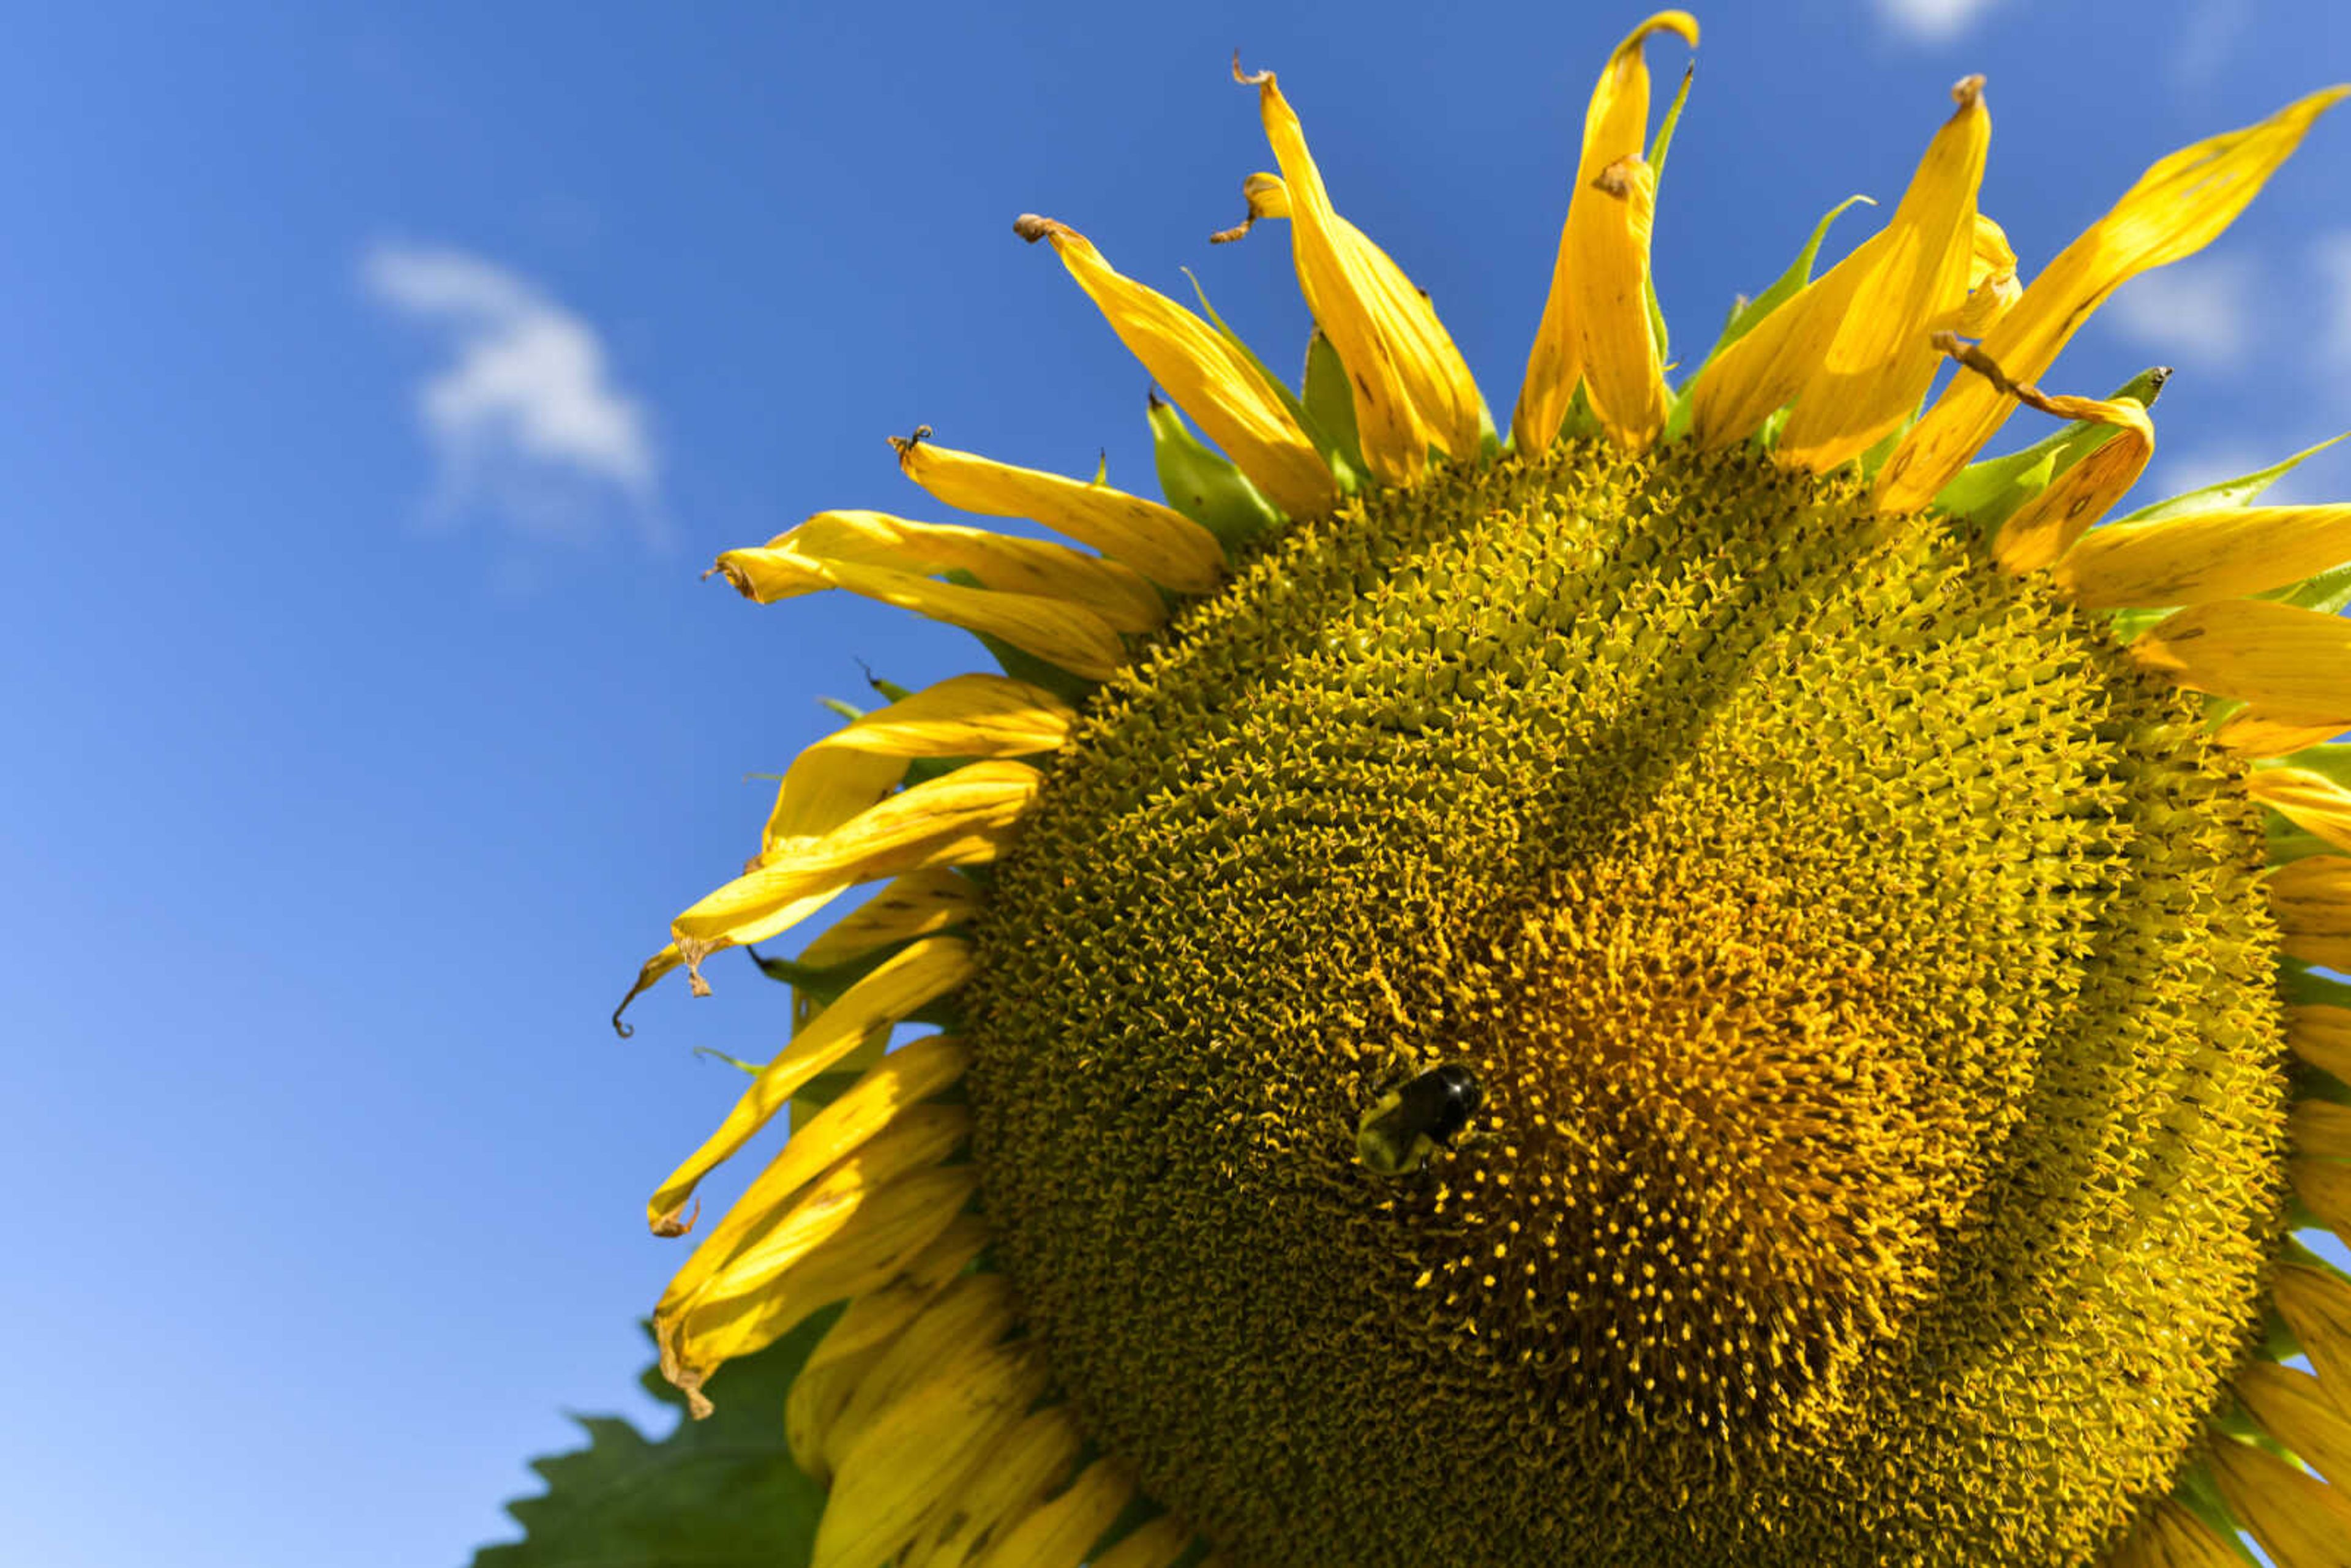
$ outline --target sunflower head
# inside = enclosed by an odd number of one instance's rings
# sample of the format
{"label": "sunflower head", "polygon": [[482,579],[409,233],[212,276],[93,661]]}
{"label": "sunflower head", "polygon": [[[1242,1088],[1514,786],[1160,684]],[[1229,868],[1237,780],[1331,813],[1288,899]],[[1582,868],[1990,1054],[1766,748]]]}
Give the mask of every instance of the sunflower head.
{"label": "sunflower head", "polygon": [[[2157,371],[2101,400],[2034,385],[2088,311],[2126,278],[2209,243],[2337,93],[2165,158],[2030,282],[1977,198],[1991,132],[1981,78],[1965,79],[1883,230],[1814,277],[1829,219],[1677,387],[1647,273],[1650,225],[1677,99],[1653,142],[1645,40],[1698,30],[1676,11],[1635,29],[1594,89],[1552,287],[1505,441],[1426,297],[1335,207],[1275,76],[1248,73],[1278,169],[1245,181],[1245,223],[1283,222],[1316,332],[1295,390],[1222,326],[1118,272],[1076,228],[1028,214],[1017,233],[1051,249],[1167,396],[1150,410],[1165,503],[905,438],[902,471],[947,507],[1035,522],[1092,549],[872,512],[830,511],[715,569],[760,602],[838,587],[972,630],[1005,669],[900,691],[795,761],[746,873],[684,913],[638,982],[778,935],[856,883],[887,884],[792,958],[758,961],[795,988],[794,1038],[650,1205],[656,1230],[683,1232],[696,1183],[789,1104],[794,1134],[684,1266],[656,1311],[665,1370],[696,1398],[723,1363],[836,1310],[784,1413],[796,1458],[831,1488],[819,1563],[1168,1565],[1210,1549],[1234,1563],[2225,1563],[2241,1525],[2285,1565],[2342,1562],[2351,1509],[2323,1479],[2351,1460],[2351,1286],[2286,1232],[2351,1222],[2351,998],[2313,967],[2351,962],[2351,763],[2322,742],[2351,726],[2351,507],[2247,506],[2272,473],[2103,522],[2149,458]],[[2061,423],[2022,453],[1970,461],[2020,405]]]}

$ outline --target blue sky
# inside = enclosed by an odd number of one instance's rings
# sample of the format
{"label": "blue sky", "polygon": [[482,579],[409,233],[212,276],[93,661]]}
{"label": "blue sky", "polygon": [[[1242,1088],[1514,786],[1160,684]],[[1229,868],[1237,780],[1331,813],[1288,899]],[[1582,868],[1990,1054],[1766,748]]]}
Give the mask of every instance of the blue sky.
{"label": "blue sky", "polygon": [[[953,445],[1148,488],[1143,378],[1050,259],[1008,233],[1024,209],[1084,227],[1119,265],[1172,290],[1192,265],[1229,319],[1279,364],[1296,360],[1305,330],[1280,235],[1210,251],[1266,152],[1227,57],[1280,68],[1339,203],[1427,287],[1505,417],[1548,277],[1584,95],[1636,8],[1529,5],[1470,25],[1429,7],[1208,5],[1175,7],[889,5],[851,19],[742,6],[19,7],[0,60],[0,388],[13,589],[0,643],[14,739],[0,775],[0,1006],[8,1020],[6,1172],[27,1217],[0,1270],[18,1351],[0,1540],[44,1568],[449,1564],[507,1529],[500,1501],[534,1487],[524,1458],[575,1441],[563,1408],[639,1410],[635,1327],[678,1253],[644,1235],[642,1200],[737,1088],[695,1045],[763,1058],[778,1044],[780,993],[732,963],[703,1003],[669,986],[618,1041],[602,1020],[666,920],[746,854],[774,771],[830,724],[814,695],[857,695],[860,659],[909,685],[972,666],[956,636],[832,595],[762,612],[696,576],[710,556],[836,505],[932,512],[896,474],[882,437],[928,422]],[[1855,191],[1896,197],[1961,72],[1986,71],[1997,130],[1984,199],[2031,266],[2050,256],[2158,154],[2351,73],[2351,13],[2331,0],[1794,0],[1715,7],[1660,200],[1658,285],[1685,350],[1703,347],[1730,298],[1776,276],[1819,212]],[[2209,256],[2127,289],[2045,382],[2100,393],[2150,361],[2179,368],[2159,410],[2158,481],[2256,465],[2351,427],[2351,120],[2337,116]],[[2351,461],[2332,453],[2296,478],[2304,496],[2351,495]]]}

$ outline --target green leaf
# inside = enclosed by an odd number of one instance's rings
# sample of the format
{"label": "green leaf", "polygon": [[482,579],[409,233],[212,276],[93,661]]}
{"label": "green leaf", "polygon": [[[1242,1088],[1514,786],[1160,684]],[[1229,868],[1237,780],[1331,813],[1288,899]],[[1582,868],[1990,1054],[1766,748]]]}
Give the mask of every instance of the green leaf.
{"label": "green leaf", "polygon": [[2193,512],[2231,509],[2245,506],[2306,459],[2346,438],[2338,435],[2254,473],[2226,480],[2155,503],[2117,520],[2126,522],[2149,521]]}
{"label": "green leaf", "polygon": [[[2075,463],[2100,448],[2116,434],[2117,426],[2078,420],[2066,424],[2019,452],[1970,465],[1951,479],[1935,497],[1936,507],[1953,517],[1968,519],[1986,538]],[[2151,408],[2171,374],[2168,367],[2153,367],[2137,374],[2109,396],[2108,402],[2129,398]]]}
{"label": "green leaf", "polygon": [[[1655,191],[1661,193],[1663,174],[1671,141],[1691,89],[1695,69],[1694,62],[1687,67],[1676,95],[1661,122],[1646,161],[1651,167]],[[1661,365],[1669,360],[1667,324],[1657,296],[1653,273],[1645,277],[1645,293],[1654,346]]]}
{"label": "green leaf", "polygon": [[1211,530],[1231,556],[1279,524],[1281,515],[1234,465],[1194,436],[1175,408],[1154,394],[1148,410],[1159,479],[1168,506]]}
{"label": "green leaf", "polygon": [[793,1568],[809,1563],[826,1493],[793,1463],[787,1447],[783,1416],[785,1396],[803,1361],[838,1312],[820,1312],[768,1350],[729,1362],[714,1391],[716,1411],[700,1422],[683,1417],[684,1398],[650,1367],[640,1381],[655,1398],[682,1411],[676,1428],[661,1440],[648,1440],[629,1421],[614,1416],[575,1417],[590,1438],[588,1447],[531,1462],[548,1487],[543,1495],[514,1500],[507,1509],[526,1532],[522,1542],[485,1546],[475,1554],[472,1568]]}

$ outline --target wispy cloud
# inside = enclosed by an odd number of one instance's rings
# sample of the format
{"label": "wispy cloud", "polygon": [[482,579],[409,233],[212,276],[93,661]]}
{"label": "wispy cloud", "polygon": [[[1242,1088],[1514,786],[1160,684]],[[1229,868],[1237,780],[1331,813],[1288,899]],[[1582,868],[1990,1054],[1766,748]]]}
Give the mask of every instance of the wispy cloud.
{"label": "wispy cloud", "polygon": [[1896,30],[1917,39],[1928,41],[1946,40],[1959,37],[2000,0],[1874,0],[1879,16]]}
{"label": "wispy cloud", "polygon": [[456,249],[386,245],[372,249],[363,260],[362,280],[376,300],[442,334],[453,357],[416,389],[415,410],[441,470],[433,509],[444,517],[484,510],[536,537],[579,538],[594,534],[615,507],[651,542],[664,534],[658,495],[660,462],[645,406],[614,382],[602,340],[592,327],[529,281],[486,259]]}
{"label": "wispy cloud", "polygon": [[2108,329],[2183,367],[2219,369],[2242,364],[2254,346],[2257,289],[2261,272],[2251,256],[2240,255],[2199,258],[2148,272],[2126,284],[2102,309],[2099,319]]}

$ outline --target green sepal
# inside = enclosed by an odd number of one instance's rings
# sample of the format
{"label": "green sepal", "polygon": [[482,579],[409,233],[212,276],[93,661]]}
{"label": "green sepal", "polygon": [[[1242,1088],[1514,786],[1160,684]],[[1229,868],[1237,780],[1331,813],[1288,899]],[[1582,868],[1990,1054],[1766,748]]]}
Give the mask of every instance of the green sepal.
{"label": "green sepal", "polygon": [[1353,401],[1353,390],[1346,370],[1328,336],[1318,329],[1310,339],[1303,376],[1303,403],[1312,425],[1331,440],[1339,455],[1358,473],[1368,472],[1361,453],[1359,428]]}
{"label": "green sepal", "polygon": [[2319,1100],[2337,1104],[2351,1104],[2351,1086],[2325,1071],[2298,1058],[2288,1059],[2286,1073],[2291,1092],[2295,1099]]}
{"label": "green sepal", "polygon": [[902,941],[890,943],[836,964],[820,967],[807,965],[795,959],[768,957],[747,946],[761,972],[771,979],[792,986],[819,1008],[829,1007],[849,989],[898,953],[913,937]]}
{"label": "green sepal", "polygon": [[752,1062],[707,1046],[696,1046],[691,1049],[694,1055],[725,1063],[749,1076],[757,1076],[763,1069],[761,1064]]}
{"label": "green sepal", "polygon": [[801,1086],[791,1097],[795,1132],[799,1127],[799,1119],[804,1106],[811,1112],[830,1106],[864,1077],[863,1070],[849,1069],[822,1072]]}
{"label": "green sepal", "polygon": [[1784,273],[1755,298],[1734,305],[1720,334],[1699,368],[1719,355],[1812,281],[1812,267],[1834,220],[1855,204],[1876,204],[1873,198],[1856,193],[1828,211],[1813,228],[1809,238]]}
{"label": "green sepal", "polygon": [[[1687,65],[1678,89],[1661,122],[1646,160],[1652,170],[1653,189],[1661,193],[1663,176],[1671,141],[1694,80],[1695,62]],[[1645,293],[1654,346],[1659,363],[1665,363],[1669,357],[1667,323],[1655,287],[1653,272],[1645,277]]]}
{"label": "green sepal", "polygon": [[1147,413],[1153,434],[1158,476],[1166,504],[1214,533],[1230,559],[1279,526],[1283,517],[1233,465],[1194,435],[1174,406],[1153,395]]}
{"label": "green sepal", "polygon": [[864,716],[866,711],[843,700],[823,695],[818,699],[820,705],[849,723],[853,723]]}
{"label": "green sepal", "polygon": [[702,1421],[684,1417],[684,1397],[651,1367],[639,1379],[649,1395],[681,1412],[674,1431],[650,1441],[630,1421],[615,1416],[573,1417],[590,1438],[586,1448],[531,1461],[548,1490],[506,1505],[526,1539],[478,1549],[471,1568],[614,1568],[618,1565],[692,1565],[695,1568],[803,1568],[810,1560],[826,1490],[792,1462],[781,1414],[790,1385],[811,1350],[840,1313],[831,1307],[812,1317],[769,1348],[728,1362],[715,1389],[716,1410]]}
{"label": "green sepal", "polygon": [[2329,742],[2306,747],[2283,757],[2260,763],[2256,767],[2290,767],[2319,774],[2347,789],[2351,789],[2351,746]]}
{"label": "green sepal", "polygon": [[2266,826],[2264,847],[2268,864],[2278,866],[2314,856],[2339,852],[2334,845],[2314,834],[2294,826],[2272,813]]}
{"label": "green sepal", "polygon": [[2259,594],[2254,597],[2273,601],[2330,615],[2340,614],[2351,602],[2351,563],[2326,570],[2283,588]]}
{"label": "green sepal", "polygon": [[2247,505],[2306,459],[2346,438],[2342,434],[2304,450],[2266,468],[2154,503],[2116,520],[2124,522],[2151,521],[2194,512],[2232,509]]}
{"label": "green sepal", "polygon": [[1345,451],[1332,434],[1323,430],[1307,404],[1224,322],[1210,302],[1196,277],[1186,267],[1182,269],[1193,287],[1203,313],[1225,341],[1241,354],[1315,447],[1344,493],[1354,494],[1360,486],[1360,476],[1364,471],[1359,460],[1351,465]]}

